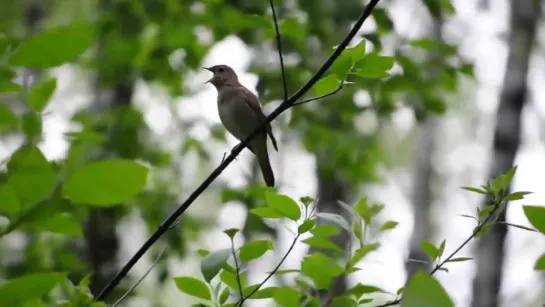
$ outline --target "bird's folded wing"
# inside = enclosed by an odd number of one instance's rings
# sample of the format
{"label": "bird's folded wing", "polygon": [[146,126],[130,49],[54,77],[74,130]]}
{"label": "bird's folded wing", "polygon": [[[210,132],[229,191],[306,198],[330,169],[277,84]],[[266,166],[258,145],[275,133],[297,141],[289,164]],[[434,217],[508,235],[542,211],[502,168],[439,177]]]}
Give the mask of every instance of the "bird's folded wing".
{"label": "bird's folded wing", "polygon": [[[260,104],[258,99],[252,92],[247,89],[244,89],[244,98],[247,103],[258,116],[258,118],[262,121],[264,121],[266,117],[263,112]],[[272,129],[270,123],[267,123],[266,127],[266,131],[269,136],[276,151],[278,151],[277,143],[272,131]]]}

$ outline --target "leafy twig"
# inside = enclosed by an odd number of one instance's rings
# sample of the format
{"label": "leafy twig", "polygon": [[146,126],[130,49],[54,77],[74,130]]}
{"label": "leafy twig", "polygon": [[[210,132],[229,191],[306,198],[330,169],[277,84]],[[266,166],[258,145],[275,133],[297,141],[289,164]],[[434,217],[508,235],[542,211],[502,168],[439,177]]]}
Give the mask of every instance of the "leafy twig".
{"label": "leafy twig", "polygon": [[235,265],[236,274],[236,278],[238,286],[239,293],[241,300],[243,297],[242,286],[240,276],[240,269],[236,255],[235,249],[234,246],[234,241],[235,240],[231,239],[231,246],[232,254],[234,259]]}
{"label": "leafy twig", "polygon": [[321,99],[331,96],[342,90],[342,89],[344,85],[344,79],[335,90],[331,92],[320,96],[308,98],[309,99],[305,99],[293,104],[293,106],[297,106],[306,103]]}
{"label": "leafy twig", "polygon": [[124,293],[122,297],[113,304],[112,307],[116,307],[118,305],[143,281],[149,274],[157,264],[158,262],[161,258],[166,250],[168,246],[166,244],[160,252],[158,256],[150,267],[142,277],[130,288]]}
{"label": "leafy twig", "polygon": [[241,299],[236,306],[241,307],[245,300],[249,299],[252,295],[256,293],[279,269],[293,249],[298,240],[301,234],[297,234],[289,248],[285,254],[277,265],[260,284],[255,288],[247,295],[245,297],[241,297]]}
{"label": "leafy twig", "polygon": [[280,32],[278,24],[278,22],[274,5],[274,0],[269,0],[270,6],[272,13],[275,30],[275,37],[278,51],[282,77],[284,94],[284,101],[288,101],[288,92],[287,83],[283,58],[283,57]]}
{"label": "leafy twig", "polygon": [[[502,201],[496,203],[494,208],[486,217],[483,222],[477,225],[470,236],[455,250],[446,258],[435,266],[433,270],[429,273],[431,277],[438,271],[451,259],[463,248],[472,240],[476,237],[476,236],[482,229],[488,225],[492,218],[500,207]],[[396,305],[400,303],[403,299],[403,296],[393,301],[385,303],[380,305],[374,307],[384,307]]]}
{"label": "leafy twig", "polygon": [[174,212],[169,215],[166,219],[151,236],[129,260],[118,273],[103,289],[95,299],[96,301],[103,300],[112,292],[138,261],[146,252],[169,228],[210,185],[227,167],[250,142],[266,125],[290,108],[312,88],[322,77],[346,48],[351,41],[357,34],[363,23],[371,14],[374,8],[381,0],[371,0],[355,23],[351,30],[330,56],[309,81],[305,84],[294,94],[289,98],[283,102],[271,113],[240,143],[232,150],[230,155],[215,169],[210,174],[189,196]]}

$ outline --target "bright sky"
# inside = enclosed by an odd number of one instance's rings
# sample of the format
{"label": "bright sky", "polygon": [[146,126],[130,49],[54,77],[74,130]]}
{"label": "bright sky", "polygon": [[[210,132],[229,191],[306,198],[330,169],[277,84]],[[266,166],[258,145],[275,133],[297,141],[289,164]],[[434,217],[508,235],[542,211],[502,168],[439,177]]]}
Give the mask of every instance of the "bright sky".
{"label": "bright sky", "polygon": [[[485,14],[477,12],[473,1],[453,0],[459,15],[446,25],[446,39],[462,40],[462,52],[475,61],[478,87],[476,93],[471,89],[476,86],[467,81],[468,87],[464,97],[468,104],[476,105],[478,123],[472,126],[475,130],[467,131],[467,111],[453,112],[444,118],[441,125],[445,133],[441,140],[437,163],[438,171],[444,178],[443,192],[448,192],[448,199],[443,196],[437,215],[443,227],[436,236],[436,242],[447,239],[446,254],[456,248],[471,232],[473,225],[467,220],[457,216],[474,212],[479,200],[458,188],[462,186],[480,184],[486,178],[490,139],[493,126],[493,119],[503,78],[507,49],[501,37],[508,29],[508,6],[506,0],[491,1],[491,10]],[[397,220],[401,224],[381,241],[383,245],[379,251],[369,256],[361,266],[363,270],[352,280],[373,284],[393,292],[403,285],[405,277],[403,262],[412,225],[411,209],[404,191],[399,187],[405,184],[410,173],[402,169],[385,174],[387,184],[369,187],[367,193],[373,198],[386,204],[384,219]],[[543,57],[534,57],[531,64],[530,81],[532,92],[531,106],[524,113],[524,141],[516,162],[519,166],[513,190],[534,191],[523,204],[544,204],[541,176],[545,173],[545,148],[541,140],[540,127],[545,111],[545,97],[539,86],[543,83],[545,70]],[[516,306],[525,306],[532,301],[543,286],[537,274],[532,269],[537,257],[545,251],[545,241],[541,235],[511,228],[508,237],[502,292],[506,299],[506,306],[515,306],[512,300],[516,299]],[[74,127],[67,121],[68,115],[89,103],[92,90],[85,81],[87,77],[66,65],[54,71],[59,78],[57,91],[44,122],[45,139],[41,147],[50,159],[64,158],[67,146],[62,134]],[[280,151],[272,153],[272,163],[281,184],[280,191],[296,198],[307,195],[315,195],[314,157],[289,144],[280,144]],[[194,97],[175,100],[176,111],[182,119],[201,118],[203,125],[198,125],[189,132],[194,138],[207,139],[209,123],[219,123],[216,106],[216,93],[212,86],[202,84],[209,76],[209,72],[203,71],[188,79],[200,91]],[[145,118],[159,139],[171,134],[174,122],[169,106],[171,99],[158,90],[139,83],[134,102],[145,111]],[[202,65],[228,64],[237,71],[243,84],[255,91],[257,75],[244,73],[253,54],[236,37],[229,37],[215,46]],[[201,245],[195,245],[194,249],[201,248],[217,249],[229,246],[222,229],[242,226],[245,209],[239,204],[227,204],[218,208],[217,225],[203,235]],[[471,298],[471,280],[474,273],[474,261],[449,265],[450,273],[437,273],[438,277],[459,307],[469,306]],[[415,5],[415,1],[399,0],[391,9],[396,26],[402,34],[414,37],[424,34],[426,24],[419,19],[426,12]],[[122,262],[132,255],[147,236],[137,221],[136,214],[119,228],[120,234],[129,231],[135,235],[123,243]],[[245,184],[245,175],[250,173],[249,152],[244,152],[220,177],[220,181],[230,177],[230,184],[238,186]],[[256,272],[250,276],[250,283],[260,281],[281,255],[268,255],[251,266]],[[182,262],[172,260],[172,271],[185,275],[198,275],[198,259],[190,257]],[[508,211],[509,222],[528,226],[521,209],[521,202],[510,204]],[[306,252],[305,244],[298,244],[284,268],[295,268]],[[394,124],[405,128],[413,124],[410,112],[401,109],[394,117]],[[18,141],[5,140],[0,143],[0,160],[5,159],[19,145]],[[286,250],[293,236],[282,224],[278,251]],[[223,145],[213,152],[213,158],[218,164],[224,153],[237,143],[230,136],[228,146]],[[158,295],[152,284],[153,277],[149,277],[139,289],[142,294]],[[203,174],[186,162],[188,178],[202,178]],[[149,267],[149,258],[137,265],[133,273],[139,276]],[[172,295],[183,298],[172,284],[165,292],[172,307]],[[462,250],[460,256],[471,256],[472,247]],[[189,190],[201,181],[195,180],[183,189]],[[363,31],[373,30],[373,23],[366,23]],[[191,208],[192,214],[201,214],[199,208]],[[183,307],[188,301],[176,299]],[[139,305],[144,306],[146,302],[138,301]]]}

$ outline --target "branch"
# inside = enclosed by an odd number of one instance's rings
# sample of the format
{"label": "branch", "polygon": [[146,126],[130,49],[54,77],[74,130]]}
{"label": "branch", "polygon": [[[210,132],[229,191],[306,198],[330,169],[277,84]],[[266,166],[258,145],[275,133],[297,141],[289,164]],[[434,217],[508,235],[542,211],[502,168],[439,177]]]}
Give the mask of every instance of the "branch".
{"label": "branch", "polygon": [[243,296],[243,291],[241,283],[240,274],[240,269],[237,258],[236,253],[234,246],[234,241],[232,237],[231,239],[231,249],[235,264],[236,276],[237,286],[238,284],[239,295],[242,300]]}
{"label": "branch", "polygon": [[233,148],[230,155],[204,180],[174,212],[170,214],[152,235],[141,247],[136,253],[123,267],[120,271],[101,292],[95,299],[96,301],[103,300],[112,292],[138,261],[145,253],[169,228],[210,185],[227,167],[260,131],[264,129],[266,125],[292,106],[316,84],[341,54],[356,35],[364,22],[371,14],[374,8],[380,0],[371,0],[358,19],[349,33],[333,52],[332,54],[308,82],[287,100],[283,102],[256,127],[243,141]]}
{"label": "branch", "polygon": [[154,261],[150,267],[146,272],[130,289],[125,292],[122,297],[113,304],[112,307],[116,307],[118,305],[143,281],[149,274],[156,265],[163,255],[166,250],[168,246],[167,245],[163,247],[155,261]]}
{"label": "branch", "polygon": [[254,289],[246,296],[245,297],[241,297],[241,299],[237,304],[238,307],[242,307],[242,304],[254,294],[276,273],[284,262],[293,249],[298,240],[301,234],[297,234],[289,248],[285,254],[277,265],[260,284]]}
{"label": "branch", "polygon": [[282,50],[280,31],[278,26],[278,22],[275,10],[274,4],[274,0],[269,0],[270,6],[272,13],[275,30],[276,35],[275,36],[279,57],[281,69],[283,85],[284,93],[284,101],[288,101],[288,94],[287,83],[284,64]]}
{"label": "branch", "polygon": [[[483,222],[478,225],[477,226],[469,237],[454,251],[446,258],[434,267],[434,268],[429,275],[432,276],[438,271],[451,259],[463,248],[472,240],[473,240],[478,233],[486,226],[488,225],[492,218],[500,207],[501,201],[496,204],[494,209],[487,215]],[[384,307],[396,305],[400,303],[403,299],[403,296],[393,301],[385,303],[380,305],[374,307]]]}

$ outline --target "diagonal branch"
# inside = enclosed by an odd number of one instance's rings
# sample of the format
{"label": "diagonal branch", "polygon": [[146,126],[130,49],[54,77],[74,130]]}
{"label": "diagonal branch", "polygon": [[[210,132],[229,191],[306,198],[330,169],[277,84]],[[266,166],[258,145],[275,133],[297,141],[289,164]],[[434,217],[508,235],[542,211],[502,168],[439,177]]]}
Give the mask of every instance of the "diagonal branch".
{"label": "diagonal branch", "polygon": [[227,167],[240,153],[259,132],[263,130],[266,125],[290,108],[312,88],[322,77],[346,48],[350,42],[356,35],[364,22],[371,14],[374,8],[380,0],[371,0],[365,8],[351,30],[326,61],[309,81],[300,89],[288,99],[284,101],[270,114],[266,117],[264,121],[253,130],[243,141],[233,148],[230,155],[214,170],[210,174],[189,196],[175,211],[168,216],[165,220],[144,244],[140,248],[135,254],[123,267],[120,271],[101,292],[95,299],[96,301],[103,300],[112,292],[138,261],[145,253],[169,228],[187,209],[210,185]]}
{"label": "diagonal branch", "polygon": [[279,57],[281,69],[283,85],[284,95],[284,101],[288,101],[288,92],[286,76],[282,50],[281,39],[279,27],[274,5],[274,0],[269,0],[270,6],[272,13],[275,30],[276,35],[275,36]]}
{"label": "diagonal branch", "polygon": [[264,284],[278,271],[293,249],[295,245],[298,241],[301,234],[297,234],[289,248],[277,265],[267,276],[261,283],[248,294],[245,296],[241,296],[241,298],[237,304],[237,307],[241,307],[245,301],[246,300],[248,299],[258,291],[259,291]]}

